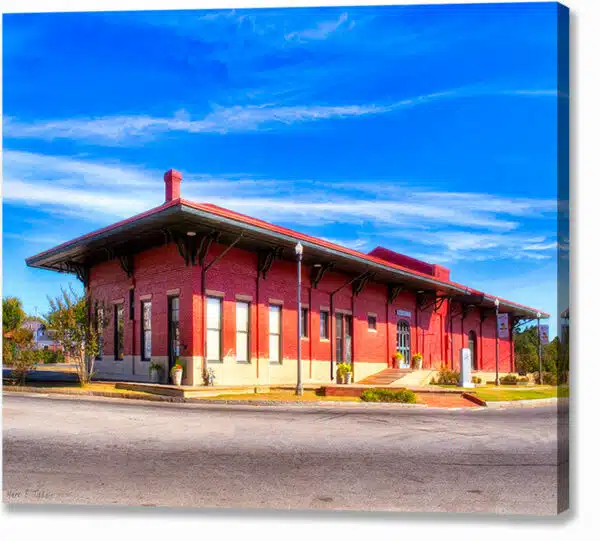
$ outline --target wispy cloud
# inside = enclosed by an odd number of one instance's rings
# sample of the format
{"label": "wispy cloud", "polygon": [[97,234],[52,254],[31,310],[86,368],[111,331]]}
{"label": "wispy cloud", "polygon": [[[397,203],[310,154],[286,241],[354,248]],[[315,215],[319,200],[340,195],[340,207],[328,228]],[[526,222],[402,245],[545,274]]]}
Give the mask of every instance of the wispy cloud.
{"label": "wispy cloud", "polygon": [[[23,122],[13,118],[5,118],[3,132],[4,138],[65,139],[80,140],[100,144],[116,145],[125,142],[135,143],[145,141],[165,132],[182,132],[191,134],[206,133],[241,133],[282,128],[288,126],[328,120],[338,120],[389,113],[424,105],[436,101],[502,93],[507,93],[496,89],[478,88],[461,88],[409,97],[392,103],[380,103],[351,105],[304,105],[280,106],[273,104],[224,107],[215,106],[210,112],[197,118],[182,109],[170,117],[155,117],[147,115],[123,115],[28,122]],[[549,96],[553,93],[549,91],[538,94],[542,96]]]}
{"label": "wispy cloud", "polygon": [[[401,199],[384,183],[376,183],[388,196],[380,200],[366,190],[357,192],[355,183],[313,182],[309,180],[280,182],[275,179],[263,179],[241,174],[215,177],[205,173],[184,172],[183,194],[188,199],[212,203],[249,215],[259,216],[269,221],[310,232],[314,227],[343,226],[346,240],[334,241],[354,248],[367,250],[377,244],[386,244],[417,257],[422,254],[429,254],[425,259],[441,262],[465,259],[549,259],[556,250],[555,238],[544,234],[525,234],[520,231],[522,220],[550,220],[556,214],[550,200],[500,196],[487,194],[433,191],[415,185],[403,188]],[[162,172],[138,168],[125,164],[102,165],[98,162],[7,150],[4,156],[4,201],[8,204],[36,207],[47,213],[63,218],[71,216],[100,226],[161,204],[163,200]]]}
{"label": "wispy cloud", "polygon": [[348,20],[348,13],[344,12],[337,19],[318,22],[314,27],[307,28],[303,30],[291,32],[285,35],[285,39],[291,41],[296,40],[300,42],[314,40],[323,40],[342,28],[352,29],[354,25],[354,22]]}

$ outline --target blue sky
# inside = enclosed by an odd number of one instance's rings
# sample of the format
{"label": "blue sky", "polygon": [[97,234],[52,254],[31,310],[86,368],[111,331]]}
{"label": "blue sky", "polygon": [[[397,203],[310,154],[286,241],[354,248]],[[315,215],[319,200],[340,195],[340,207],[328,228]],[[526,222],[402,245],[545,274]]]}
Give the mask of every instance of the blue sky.
{"label": "blue sky", "polygon": [[556,4],[526,4],[429,6],[5,15],[3,22],[4,115],[3,124],[3,295],[20,295],[28,311],[47,311],[46,294],[56,294],[62,285],[79,285],[75,277],[25,267],[24,258],[65,241],[164,202],[163,171],[173,167],[183,172],[182,195],[188,199],[210,202],[365,251],[380,245],[451,268],[451,279],[556,314],[557,256],[556,219],[557,175],[557,133]]}

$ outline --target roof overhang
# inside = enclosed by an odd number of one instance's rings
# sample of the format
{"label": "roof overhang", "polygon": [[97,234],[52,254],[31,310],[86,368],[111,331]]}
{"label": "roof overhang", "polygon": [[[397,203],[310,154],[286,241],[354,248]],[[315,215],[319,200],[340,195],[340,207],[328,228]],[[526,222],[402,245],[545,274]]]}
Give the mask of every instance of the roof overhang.
{"label": "roof overhang", "polygon": [[[235,241],[237,247],[253,251],[278,249],[281,259],[296,260],[295,247],[299,241],[303,246],[303,260],[306,265],[332,264],[336,271],[351,275],[360,275],[366,272],[373,273],[373,281],[393,285],[401,285],[404,289],[455,298],[460,302],[487,307],[494,307],[495,297],[491,297],[458,284],[443,281],[334,244],[209,205],[202,205],[180,200],[176,200],[131,218],[83,236],[26,259],[27,266],[71,273],[75,267],[88,267],[125,255],[130,255],[162,245],[170,241],[174,235],[186,236],[188,232],[194,232],[199,237],[208,234],[217,234],[220,244],[230,244]],[[501,308],[519,317],[533,317],[535,310],[501,299]]]}

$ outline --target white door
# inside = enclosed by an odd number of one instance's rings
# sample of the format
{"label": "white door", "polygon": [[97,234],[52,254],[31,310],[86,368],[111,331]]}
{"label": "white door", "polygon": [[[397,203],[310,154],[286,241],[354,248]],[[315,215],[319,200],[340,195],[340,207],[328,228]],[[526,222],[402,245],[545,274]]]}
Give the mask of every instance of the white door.
{"label": "white door", "polygon": [[402,320],[397,323],[397,351],[403,355],[403,360],[399,364],[399,368],[410,368],[410,324],[406,321]]}

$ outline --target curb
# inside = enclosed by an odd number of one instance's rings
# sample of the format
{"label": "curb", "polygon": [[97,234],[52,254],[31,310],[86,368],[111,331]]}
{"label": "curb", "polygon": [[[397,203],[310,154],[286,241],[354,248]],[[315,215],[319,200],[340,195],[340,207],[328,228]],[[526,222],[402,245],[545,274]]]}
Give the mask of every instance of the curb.
{"label": "curb", "polygon": [[[523,400],[507,401],[487,401],[487,407],[492,409],[509,408],[522,408],[549,405],[559,405],[559,397],[555,397],[549,398]],[[568,398],[561,397],[561,400],[565,400],[568,401]]]}
{"label": "curb", "polygon": [[484,400],[480,398],[475,395],[465,392],[462,392],[462,397],[478,405],[483,407],[487,407],[488,403]]}
{"label": "curb", "polygon": [[2,393],[22,393],[46,395],[81,396],[92,396],[110,398],[118,398],[134,400],[143,400],[161,402],[183,402],[186,400],[176,397],[169,397],[157,395],[142,396],[132,393],[119,393],[107,391],[78,391],[62,390],[58,391],[51,388],[43,388],[19,386],[9,387],[3,385]]}

